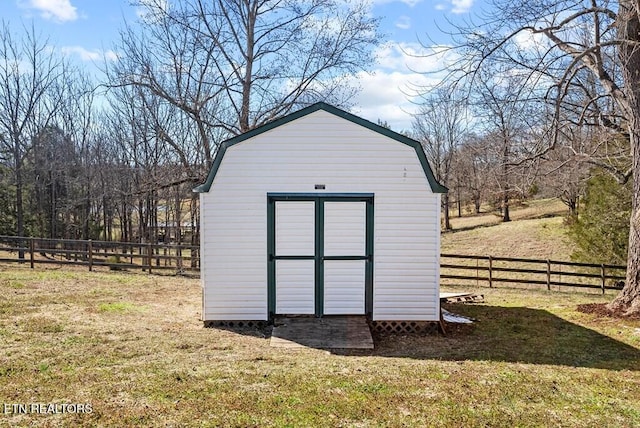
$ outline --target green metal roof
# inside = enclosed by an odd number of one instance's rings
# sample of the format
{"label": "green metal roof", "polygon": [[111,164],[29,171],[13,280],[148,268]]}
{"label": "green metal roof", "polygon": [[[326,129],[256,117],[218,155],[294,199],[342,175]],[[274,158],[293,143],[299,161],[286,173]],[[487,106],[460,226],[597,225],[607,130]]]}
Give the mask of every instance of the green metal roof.
{"label": "green metal roof", "polygon": [[329,104],[323,102],[319,102],[268,123],[225,141],[220,145],[213,161],[211,169],[205,182],[193,189],[194,192],[203,193],[209,191],[227,149],[233,145],[254,137],[275,128],[308,115],[317,111],[322,110],[378,133],[414,148],[430,185],[431,189],[434,193],[445,193],[449,190],[437,181],[434,176],[423,149],[419,142],[408,137],[354,115]]}

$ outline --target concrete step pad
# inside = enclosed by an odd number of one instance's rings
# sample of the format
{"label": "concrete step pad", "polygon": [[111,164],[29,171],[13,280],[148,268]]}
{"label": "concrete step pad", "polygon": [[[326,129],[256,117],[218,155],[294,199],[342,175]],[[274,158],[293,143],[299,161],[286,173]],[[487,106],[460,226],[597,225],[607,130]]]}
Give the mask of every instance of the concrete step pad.
{"label": "concrete step pad", "polygon": [[374,345],[370,329],[365,316],[326,316],[322,317],[284,317],[275,319],[270,343],[271,347],[294,348],[309,347],[323,349],[373,349]]}

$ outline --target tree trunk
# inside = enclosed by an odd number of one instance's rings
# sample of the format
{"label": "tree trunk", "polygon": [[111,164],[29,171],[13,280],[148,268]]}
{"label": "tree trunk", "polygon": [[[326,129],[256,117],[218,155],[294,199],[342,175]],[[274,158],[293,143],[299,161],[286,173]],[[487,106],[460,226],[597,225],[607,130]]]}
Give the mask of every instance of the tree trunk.
{"label": "tree trunk", "polygon": [[253,66],[255,42],[254,37],[255,26],[257,17],[257,2],[247,2],[247,18],[245,30],[246,32],[246,51],[244,52],[246,60],[244,77],[242,83],[242,103],[239,121],[240,134],[250,130],[250,125],[249,120],[251,105],[251,92],[253,84]]}
{"label": "tree trunk", "polygon": [[503,218],[502,221],[505,222],[509,222],[511,221],[510,217],[509,202],[509,189],[506,189],[504,193],[502,204],[503,205],[502,214]]}
{"label": "tree trunk", "polygon": [[[609,309],[617,312],[620,311],[628,315],[640,313],[640,132],[639,132],[640,121],[638,117],[631,121],[630,128],[635,124],[635,132],[630,133],[632,152],[636,154],[633,157],[633,182],[632,211],[630,223],[629,242],[628,247],[626,281],[625,286],[618,295],[609,305]],[[640,115],[640,109],[637,114]]]}
{"label": "tree trunk", "polygon": [[201,267],[202,263],[195,259],[200,257],[200,254],[198,250],[200,243],[200,223],[198,222],[199,214],[199,197],[194,193],[192,196],[190,208],[190,218],[192,227],[191,240],[191,245],[195,248],[192,252],[191,267],[194,268]]}
{"label": "tree trunk", "polygon": [[449,197],[448,193],[444,193],[442,198],[442,202],[444,213],[444,229],[447,230],[451,230],[450,218],[449,209]]}
{"label": "tree trunk", "polygon": [[[630,132],[631,151],[633,156],[633,183],[632,210],[630,224],[627,264],[626,280],[624,288],[618,295],[609,305],[610,310],[621,311],[628,315],[640,313],[640,117],[633,117],[629,124]],[[640,103],[637,102],[633,105],[637,108],[635,116],[640,116]],[[639,81],[636,85],[640,85]]]}
{"label": "tree trunk", "polygon": [[620,45],[619,53],[622,72],[625,85],[624,89],[628,105],[627,111],[633,176],[632,214],[631,212],[626,281],[624,288],[614,300],[609,304],[609,308],[616,311],[622,311],[627,315],[640,314],[640,49],[637,45],[640,40],[640,8],[635,0],[620,0],[617,22],[618,28],[618,39],[626,41]]}
{"label": "tree trunk", "polygon": [[509,199],[510,188],[509,177],[509,168],[508,164],[510,155],[510,146],[508,138],[505,135],[504,140],[504,149],[502,162],[503,174],[503,186],[504,190],[503,199],[503,208],[502,213],[503,217],[502,222],[510,222]]}
{"label": "tree trunk", "polygon": [[[16,223],[17,229],[16,231],[18,236],[24,236],[24,207],[22,203],[22,166],[20,160],[17,160],[18,165],[16,165]],[[24,257],[24,251],[19,249],[18,254],[18,258],[22,260]]]}
{"label": "tree trunk", "polygon": [[574,197],[570,197],[567,199],[567,203],[570,213],[570,215],[574,217],[578,215],[578,210],[577,205],[578,197],[576,196]]}
{"label": "tree trunk", "polygon": [[[180,186],[178,185],[176,186],[175,201],[176,206],[175,211],[175,243],[180,246],[182,243],[181,219],[182,215],[181,210],[182,206],[182,201],[180,191]],[[180,248],[178,250],[179,254],[178,255],[182,256]]]}
{"label": "tree trunk", "polygon": [[[22,238],[25,234],[24,225],[23,191],[22,160],[20,154],[18,143],[16,142],[16,146],[14,151],[15,161],[16,196],[16,216],[17,236]],[[25,259],[25,253],[23,250],[19,250],[18,255],[19,259]]]}

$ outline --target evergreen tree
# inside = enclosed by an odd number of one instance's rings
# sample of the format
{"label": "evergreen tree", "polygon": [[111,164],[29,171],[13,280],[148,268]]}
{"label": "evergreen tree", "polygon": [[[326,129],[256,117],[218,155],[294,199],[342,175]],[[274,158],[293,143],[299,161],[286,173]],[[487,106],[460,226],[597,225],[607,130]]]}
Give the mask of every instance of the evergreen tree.
{"label": "evergreen tree", "polygon": [[630,217],[632,208],[632,193],[633,185],[630,181],[624,185],[620,185],[608,174],[598,171],[587,183],[586,192],[578,219],[571,224],[570,234],[577,246],[571,258],[582,261],[624,265],[627,260]]}

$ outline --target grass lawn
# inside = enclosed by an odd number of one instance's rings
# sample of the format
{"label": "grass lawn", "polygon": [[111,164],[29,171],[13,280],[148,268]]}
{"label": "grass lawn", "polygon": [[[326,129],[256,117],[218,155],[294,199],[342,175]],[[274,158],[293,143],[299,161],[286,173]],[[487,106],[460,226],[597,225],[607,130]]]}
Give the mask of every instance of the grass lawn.
{"label": "grass lawn", "polygon": [[290,350],[269,347],[268,330],[204,329],[199,321],[201,298],[199,280],[122,272],[88,272],[84,270],[25,268],[0,264],[0,406],[10,404],[89,403],[93,412],[80,414],[0,414],[0,426],[354,426],[446,426],[463,427],[510,426],[625,427],[640,426],[640,321],[619,321],[581,313],[574,308],[580,303],[608,301],[612,295],[493,289],[482,289],[487,303],[451,306],[452,311],[479,319],[474,325],[451,329],[450,336],[378,336],[374,352],[330,352],[316,349]]}

